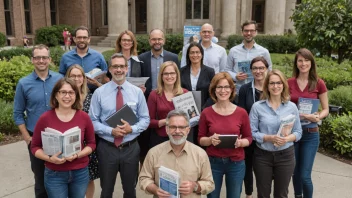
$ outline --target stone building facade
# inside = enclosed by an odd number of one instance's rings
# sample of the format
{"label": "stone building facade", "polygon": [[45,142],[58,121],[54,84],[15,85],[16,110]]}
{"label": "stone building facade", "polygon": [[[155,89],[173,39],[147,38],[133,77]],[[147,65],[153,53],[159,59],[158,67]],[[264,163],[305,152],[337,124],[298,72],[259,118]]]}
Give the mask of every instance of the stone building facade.
{"label": "stone building facade", "polygon": [[295,0],[0,0],[0,32],[4,33],[7,37],[10,45],[22,45],[22,41],[23,35],[33,39],[37,28],[59,24],[66,24],[74,26],[83,25],[90,28],[93,36],[105,36],[116,37],[118,33],[126,29],[130,29],[133,33],[146,33],[155,28],[160,28],[169,33],[182,33],[184,25],[201,25],[205,23],[209,23],[213,25],[217,36],[224,38],[232,34],[238,34],[241,30],[240,26],[244,21],[249,19],[257,21],[259,33],[268,34],[283,34],[289,31],[293,31],[293,22],[289,19],[296,5],[301,1]]}

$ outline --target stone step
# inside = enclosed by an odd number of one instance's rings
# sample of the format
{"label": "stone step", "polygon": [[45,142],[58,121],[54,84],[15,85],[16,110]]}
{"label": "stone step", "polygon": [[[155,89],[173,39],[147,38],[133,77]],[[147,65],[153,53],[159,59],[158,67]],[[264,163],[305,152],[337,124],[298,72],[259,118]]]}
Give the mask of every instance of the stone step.
{"label": "stone step", "polygon": [[105,36],[91,36],[90,43],[92,45],[96,45],[100,42],[105,39]]}

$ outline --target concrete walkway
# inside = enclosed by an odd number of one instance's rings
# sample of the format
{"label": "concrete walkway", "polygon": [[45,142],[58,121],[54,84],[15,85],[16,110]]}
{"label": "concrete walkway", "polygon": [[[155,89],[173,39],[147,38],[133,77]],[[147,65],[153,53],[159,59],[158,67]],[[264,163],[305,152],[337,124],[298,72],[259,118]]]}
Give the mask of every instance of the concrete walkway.
{"label": "concrete walkway", "polygon": [[[34,197],[34,182],[33,173],[31,172],[28,151],[24,141],[20,141],[9,145],[0,146],[0,157],[1,161],[0,166],[0,173],[1,177],[0,184],[0,198],[11,198]],[[312,175],[314,184],[314,197],[319,198],[348,198],[352,197],[352,166],[335,160],[318,153],[315,162]],[[114,197],[122,197],[122,190],[120,181],[118,176],[116,184]],[[139,186],[137,186],[137,198],[152,197],[146,195],[143,191],[139,190]],[[96,187],[95,198],[99,198],[100,189],[99,180],[95,180]],[[289,197],[293,198],[293,192],[292,181],[289,190]],[[225,186],[223,186],[221,196],[222,198],[226,198],[226,191]],[[243,192],[241,197],[245,197]],[[254,192],[254,197],[256,197],[256,193]]]}

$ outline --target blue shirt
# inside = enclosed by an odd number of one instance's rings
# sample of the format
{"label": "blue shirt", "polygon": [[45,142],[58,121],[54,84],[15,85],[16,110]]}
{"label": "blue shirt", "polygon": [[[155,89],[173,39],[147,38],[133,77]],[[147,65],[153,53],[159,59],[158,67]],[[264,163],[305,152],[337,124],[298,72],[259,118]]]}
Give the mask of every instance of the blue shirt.
{"label": "blue shirt", "polygon": [[163,50],[162,52],[158,57],[154,56],[152,52],[151,53],[151,67],[152,79],[151,77],[152,81],[152,88],[153,90],[157,88],[157,80],[160,69],[161,64],[164,62],[163,59]]}
{"label": "blue shirt", "polygon": [[276,135],[279,129],[280,125],[280,118],[286,117],[290,114],[296,115],[296,118],[292,130],[292,134],[296,135],[296,142],[300,140],[302,132],[298,110],[295,104],[289,101],[286,103],[282,103],[275,111],[271,106],[268,100],[262,100],[253,104],[249,117],[250,119],[252,134],[253,139],[257,141],[257,146],[264,150],[270,151],[274,151],[283,150],[293,145],[293,142],[288,142],[284,145],[280,147],[276,147],[272,142],[264,142],[263,139],[265,135]]}
{"label": "blue shirt", "polygon": [[103,71],[107,71],[107,64],[102,54],[92,49],[88,48],[88,50],[85,56],[81,57],[77,54],[76,49],[74,49],[64,54],[61,59],[60,63],[59,72],[64,75],[65,75],[68,68],[74,64],[79,64],[83,68],[85,73],[89,72],[95,68],[99,68]]}
{"label": "blue shirt", "polygon": [[[57,81],[63,77],[61,74],[54,72],[49,70],[48,75],[44,81],[38,77],[37,73],[34,71],[30,74],[20,79],[16,87],[16,91],[14,99],[14,108],[13,115],[16,126],[17,125],[25,124],[27,129],[33,133],[36,124],[40,116],[45,112],[51,109],[50,104],[50,99],[52,90]],[[24,117],[26,112],[26,118]]]}
{"label": "blue shirt", "polygon": [[[118,85],[113,81],[111,81],[96,89],[92,97],[90,106],[89,115],[93,123],[95,132],[100,137],[110,142],[114,142],[114,138],[112,135],[112,128],[105,121],[107,117],[116,112],[116,96],[118,89],[117,90]],[[134,125],[131,126],[132,132],[124,137],[122,143],[133,140],[142,132],[148,128],[150,121],[149,113],[145,98],[143,93],[141,89],[137,87],[126,81],[122,85],[122,90],[124,104],[129,105],[138,118],[138,122]]]}

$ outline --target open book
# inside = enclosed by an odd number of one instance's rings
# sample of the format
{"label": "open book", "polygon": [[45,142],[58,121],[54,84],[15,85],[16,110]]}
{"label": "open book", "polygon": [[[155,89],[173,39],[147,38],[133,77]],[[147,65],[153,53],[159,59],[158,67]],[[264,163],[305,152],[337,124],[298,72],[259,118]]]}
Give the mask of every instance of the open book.
{"label": "open book", "polygon": [[68,130],[63,133],[59,131],[52,128],[47,127],[41,134],[42,142],[44,153],[50,156],[55,154],[59,152],[63,152],[62,153],[59,157],[59,158],[72,156],[73,155],[81,151],[81,130],[78,126],[72,128]]}
{"label": "open book", "polygon": [[[298,102],[298,109],[300,114],[312,114],[316,112],[318,112],[319,104],[320,106],[320,101],[319,99],[303,98],[299,97]],[[301,125],[306,125],[312,123],[308,120],[305,119],[301,120]]]}
{"label": "open book", "polygon": [[180,177],[179,173],[171,169],[162,166],[158,169],[159,177],[159,187],[163,190],[171,194],[170,198],[178,198],[180,197],[178,189],[179,189],[179,185]]}
{"label": "open book", "polygon": [[188,113],[190,119],[196,116],[198,116],[200,115],[198,110],[197,105],[194,99],[192,92],[188,92],[181,95],[174,97],[172,100],[175,107],[175,109],[184,111],[184,112]]}

